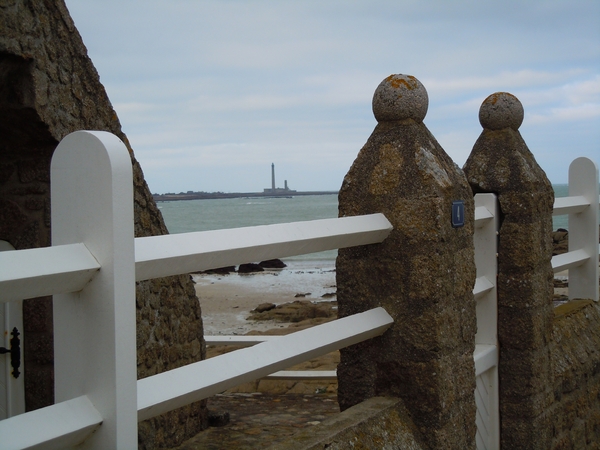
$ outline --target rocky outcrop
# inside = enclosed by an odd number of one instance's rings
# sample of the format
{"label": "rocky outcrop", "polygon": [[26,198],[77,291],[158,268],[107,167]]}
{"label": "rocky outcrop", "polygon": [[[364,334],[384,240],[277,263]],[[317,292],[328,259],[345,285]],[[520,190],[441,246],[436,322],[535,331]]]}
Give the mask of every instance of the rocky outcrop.
{"label": "rocky outcrop", "polygon": [[560,228],[552,233],[552,241],[553,247],[552,256],[559,255],[568,252],[568,231],[564,229]]}
{"label": "rocky outcrop", "polygon": [[262,261],[258,264],[262,267],[266,269],[281,269],[287,267],[287,266],[284,262],[279,259],[272,259],[270,260]]}
{"label": "rocky outcrop", "polygon": [[264,268],[259,265],[260,264],[254,263],[245,263],[238,266],[238,273],[243,274],[261,272],[265,271],[264,270]]}
{"label": "rocky outcrop", "polygon": [[[559,255],[568,252],[568,248],[569,236],[568,230],[563,229],[562,227],[551,233],[553,247],[552,256]],[[600,226],[599,228],[599,237],[600,235]],[[600,238],[599,241],[600,244]]]}
{"label": "rocky outcrop", "polygon": [[[128,147],[133,165],[135,233],[137,237],[168,233],[153,199],[138,163],[79,34],[63,1],[42,1],[10,0],[0,2],[0,140],[0,239],[8,241],[17,249],[50,246],[50,186],[49,165],[54,150],[61,138],[74,131],[83,129],[108,131],[118,136]],[[141,378],[202,359],[205,351],[200,307],[189,275],[140,282],[137,286],[137,323],[138,378]],[[52,307],[50,297],[25,301],[24,312],[26,402],[28,411],[53,403]],[[140,447],[147,448],[173,446],[206,426],[206,412],[202,402],[140,424]]]}

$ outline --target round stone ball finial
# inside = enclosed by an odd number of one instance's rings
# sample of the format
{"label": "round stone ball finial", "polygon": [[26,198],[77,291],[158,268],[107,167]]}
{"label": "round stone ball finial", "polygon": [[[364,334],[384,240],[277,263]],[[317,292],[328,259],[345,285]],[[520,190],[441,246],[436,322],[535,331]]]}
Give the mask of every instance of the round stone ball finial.
{"label": "round stone ball finial", "polygon": [[497,92],[487,97],[482,104],[479,111],[479,121],[483,128],[491,130],[499,130],[507,128],[518,130],[524,119],[524,110],[522,105],[518,98],[511,94],[506,92]]}
{"label": "round stone ball finial", "polygon": [[426,115],[428,107],[428,95],[424,86],[416,77],[402,74],[396,74],[389,76],[381,82],[375,91],[372,104],[374,116],[378,122],[395,121],[407,119],[412,119],[418,122],[422,122]]}

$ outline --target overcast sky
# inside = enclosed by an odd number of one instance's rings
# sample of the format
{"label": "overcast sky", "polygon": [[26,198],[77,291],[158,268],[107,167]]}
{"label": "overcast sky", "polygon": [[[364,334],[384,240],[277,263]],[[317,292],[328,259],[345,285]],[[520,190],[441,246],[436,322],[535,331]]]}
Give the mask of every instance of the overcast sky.
{"label": "overcast sky", "polygon": [[275,163],[278,188],[287,180],[291,190],[336,190],[376,123],[370,108],[374,90],[383,79],[394,72],[417,76],[429,93],[429,110],[424,122],[445,150],[461,168],[481,131],[477,113],[483,100],[491,93],[505,90],[517,96],[524,105],[525,119],[519,131],[553,183],[567,182],[568,163],[577,156],[588,156],[600,164],[600,0],[363,0],[277,0],[65,0],[140,163],[152,193],[191,191],[255,192],[270,186],[271,163]]}

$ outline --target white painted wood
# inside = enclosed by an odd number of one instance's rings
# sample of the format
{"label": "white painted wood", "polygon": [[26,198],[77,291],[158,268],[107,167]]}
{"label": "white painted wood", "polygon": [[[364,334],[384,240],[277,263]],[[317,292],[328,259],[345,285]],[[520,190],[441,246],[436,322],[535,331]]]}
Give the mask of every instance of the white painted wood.
{"label": "white painted wood", "polygon": [[476,376],[478,376],[485,372],[489,370],[498,364],[498,348],[496,345],[482,344],[477,344],[474,352],[474,356],[476,371]]}
{"label": "white painted wood", "polygon": [[588,200],[583,196],[570,196],[568,197],[563,197],[555,198],[553,209],[553,215],[559,215],[572,214],[579,213],[585,210],[590,204],[589,200]]}
{"label": "white painted wood", "polygon": [[387,237],[393,227],[383,214],[328,219],[222,230],[135,238],[136,281],[246,263],[354,246],[379,243]]}
{"label": "white painted wood", "polygon": [[136,332],[134,267],[133,194],[132,163],[126,147],[116,136],[105,132],[79,131],[66,136],[55,150],[51,165],[52,239],[53,245],[84,243],[102,268],[80,292],[54,295],[55,389],[55,398],[58,403],[86,395],[104,419],[101,427],[81,445],[83,449],[137,449],[136,398]]}
{"label": "white painted wood", "polygon": [[[239,336],[235,335],[224,335],[222,336],[205,336],[204,338],[207,345],[212,345],[217,346],[224,345],[244,347],[249,347],[263,342],[276,340],[282,336],[264,335]],[[287,370],[276,372],[265,377],[266,379],[289,380],[337,380],[337,373],[335,370],[329,371],[316,371],[312,370],[306,371],[296,371]]]}
{"label": "white painted wood", "polygon": [[[13,328],[17,328],[21,334],[19,337],[21,342],[20,348],[21,360],[20,374],[16,379],[13,374],[13,369],[10,363],[11,359],[9,354],[0,355],[0,420],[15,416],[25,412],[25,396],[23,367],[24,357],[23,317],[21,300],[15,300],[0,305],[0,321],[2,336],[0,340],[0,345],[10,350],[12,337],[11,334]],[[13,251],[14,247],[9,243],[5,241],[0,241],[0,255],[3,252]]]}
{"label": "white painted wood", "polygon": [[494,194],[477,194],[474,199],[476,220],[474,236],[475,258],[477,277],[473,292],[477,303],[477,331],[475,339],[476,345],[474,356],[476,383],[475,397],[477,409],[476,423],[477,427],[476,443],[479,450],[486,449],[498,449],[500,444],[499,384],[498,379],[497,297],[497,233],[499,226],[499,210],[497,198]]}
{"label": "white painted wood", "polygon": [[0,252],[0,301],[3,302],[81,290],[101,267],[83,243],[74,243],[69,245],[60,245],[49,247],[29,249],[12,252]]}
{"label": "white painted wood", "polygon": [[302,380],[317,381],[321,380],[332,381],[337,380],[337,370],[325,371],[295,371],[287,370],[285,371],[279,371],[267,376],[266,379],[281,380]]}
{"label": "white painted wood", "polygon": [[94,407],[92,403],[85,395],[68,401],[59,403],[14,417],[0,421],[0,450],[31,449],[61,449],[72,448],[80,444],[96,430],[102,422],[102,416]]}
{"label": "white painted wood", "polygon": [[475,230],[474,236],[475,258],[477,277],[474,294],[477,298],[477,309],[478,329],[475,343],[497,345],[497,294],[496,289],[497,267],[497,246],[498,212],[497,200],[495,194],[478,194],[474,197],[476,209],[484,208],[492,217]]}
{"label": "white painted wood", "polygon": [[483,298],[485,294],[489,293],[491,291],[495,288],[495,284],[490,281],[487,277],[483,276],[476,279],[475,286],[473,290],[473,294],[476,300]]}
{"label": "white painted wood", "polygon": [[333,321],[291,334],[247,348],[242,349],[146,378],[138,380],[138,420],[141,421],[216,394],[242,383],[266,376],[274,372],[304,361],[382,334],[394,321],[383,308],[376,308],[366,312]]}
{"label": "white painted wood", "polygon": [[256,336],[250,335],[251,336],[246,335],[242,336],[232,335],[224,335],[220,336],[205,336],[204,338],[207,345],[229,345],[234,346],[247,347],[255,345],[262,342],[279,339],[278,338],[282,336],[257,335]]}
{"label": "white painted wood", "polygon": [[498,398],[495,394],[495,387],[498,386],[498,375],[497,370],[490,370],[479,375],[476,379],[476,385],[475,396],[477,407],[476,423],[477,427],[476,440],[476,448],[479,450],[495,450],[499,449],[499,428],[492,425],[497,421],[497,412],[499,408]]}
{"label": "white painted wood", "polygon": [[571,162],[569,169],[569,197],[583,196],[590,205],[577,214],[569,213],[569,252],[582,250],[591,257],[580,265],[569,268],[569,299],[582,298],[591,299],[595,301],[599,301],[598,281],[599,277],[598,254],[598,238],[599,226],[598,222],[599,202],[599,174],[598,167],[594,161],[581,157]]}
{"label": "white painted wood", "polygon": [[[551,264],[552,264],[553,272],[556,273],[566,270],[570,269],[575,268],[590,260],[590,256],[583,248],[578,250],[570,251],[566,253],[552,257]],[[571,287],[569,284],[569,290]]]}
{"label": "white painted wood", "polygon": [[[481,205],[483,206],[475,206],[475,227],[480,228],[494,218],[494,213],[487,208],[488,207]],[[477,194],[480,195],[488,195],[486,194]],[[490,206],[492,205],[487,205]]]}
{"label": "white painted wood", "polygon": [[[204,338],[207,345],[221,346],[224,345],[244,347],[249,347],[263,342],[275,340],[282,336],[264,335],[252,335],[248,336],[226,335],[220,336],[205,336]],[[296,371],[287,370],[276,372],[265,377],[266,379],[287,380],[337,380],[337,373],[335,370],[329,371],[316,371],[312,370],[306,371]]]}

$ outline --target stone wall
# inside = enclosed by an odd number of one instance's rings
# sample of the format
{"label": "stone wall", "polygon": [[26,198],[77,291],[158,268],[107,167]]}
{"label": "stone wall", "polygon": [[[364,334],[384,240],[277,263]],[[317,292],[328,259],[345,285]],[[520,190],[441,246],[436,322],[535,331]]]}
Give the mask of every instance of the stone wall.
{"label": "stone wall", "polygon": [[317,425],[294,434],[291,439],[268,447],[268,450],[323,450],[386,449],[423,450],[429,448],[419,438],[420,434],[412,421],[409,413],[401,399],[395,398],[373,397],[345,410],[340,414],[331,417]]}
{"label": "stone wall", "polygon": [[[135,236],[159,235],[167,233],[162,217],[154,202],[137,161],[80,36],[62,0],[45,1],[3,0],[0,4],[0,146],[0,240],[7,240],[17,249],[50,246],[50,203],[49,164],[56,145],[67,134],[82,129],[109,131],[118,136],[128,147],[133,165]],[[144,377],[200,360],[205,352],[200,308],[190,276],[183,275],[138,283],[136,304],[137,316],[138,378]],[[53,373],[52,312],[51,297],[25,300],[24,320],[26,408],[33,410],[53,403]],[[140,424],[140,448],[171,447],[206,427],[206,405],[201,402]]]}
{"label": "stone wall", "polygon": [[600,305],[590,300],[575,300],[555,308],[552,334],[553,340],[551,355],[554,379],[554,402],[548,413],[552,417],[551,426],[553,436],[551,449],[585,449],[600,448]]}
{"label": "stone wall", "polygon": [[[375,396],[401,397],[423,441],[430,448],[475,448],[475,384],[473,356],[476,328],[475,304],[472,292],[475,280],[473,237],[474,197],[462,172],[451,160],[423,123],[428,107],[427,91],[415,77],[403,75],[392,75],[384,80],[375,91],[373,109],[378,124],[359,154],[345,178],[339,196],[339,216],[349,216],[383,212],[395,228],[383,243],[340,250],[336,265],[339,317],[381,306],[395,319],[393,326],[380,337],[341,350],[341,361],[338,367],[338,400],[343,410]],[[464,226],[454,227],[452,223],[452,203],[458,200],[464,201]]]}

